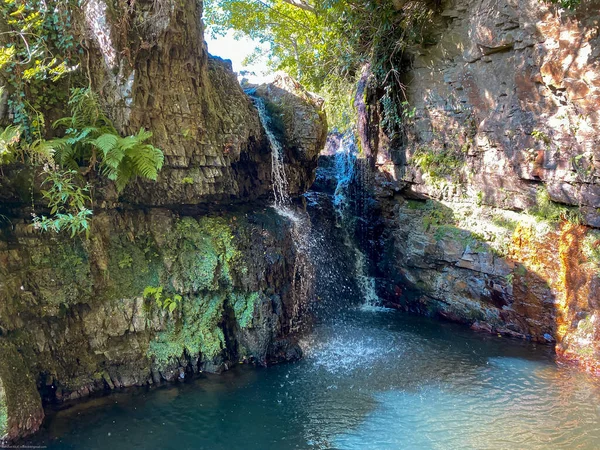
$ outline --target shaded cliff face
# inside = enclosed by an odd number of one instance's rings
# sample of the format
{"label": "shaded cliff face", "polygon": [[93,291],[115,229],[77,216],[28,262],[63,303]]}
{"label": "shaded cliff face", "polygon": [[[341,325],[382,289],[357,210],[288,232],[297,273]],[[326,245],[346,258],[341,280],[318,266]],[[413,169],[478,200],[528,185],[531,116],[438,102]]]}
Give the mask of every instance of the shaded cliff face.
{"label": "shaded cliff face", "polygon": [[[16,164],[6,167],[0,179],[1,218],[0,229],[0,438],[14,439],[37,431],[44,417],[42,404],[80,398],[97,391],[176,380],[201,371],[219,372],[238,362],[253,362],[264,365],[301,356],[293,336],[303,327],[302,317],[311,292],[312,266],[299,249],[291,222],[264,205],[273,196],[271,147],[254,105],[239,85],[229,62],[209,56],[203,40],[202,2],[137,1],[121,12],[101,0],[88,1],[76,17],[78,30],[87,40],[91,53],[88,70],[93,87],[118,130],[127,135],[143,127],[153,133],[153,144],[165,152],[165,164],[156,182],[136,180],[118,196],[112,183],[94,179],[94,212],[89,237],[38,233],[29,222],[29,206],[39,201],[39,183],[30,168]],[[317,157],[327,132],[321,102],[288,78],[280,78],[281,83],[263,87],[266,105],[281,115],[281,141],[291,197],[304,193],[313,181]]]}
{"label": "shaded cliff face", "polygon": [[181,217],[168,210],[156,209],[151,211],[111,212],[98,215],[93,222],[93,236],[89,241],[31,234],[26,224],[16,223],[14,231],[5,228],[0,248],[0,272],[2,276],[0,295],[1,364],[0,375],[8,409],[8,435],[12,437],[37,429],[42,418],[40,395],[46,402],[61,401],[85,396],[94,391],[180,379],[199,371],[221,371],[240,361],[252,361],[261,364],[296,358],[301,354],[289,335],[300,328],[300,317],[303,307],[295,294],[292,276],[298,258],[287,221],[270,209],[234,211],[218,215]]}
{"label": "shaded cliff face", "polygon": [[597,149],[600,65],[600,38],[598,34],[598,2],[587,2],[573,13],[557,11],[538,1],[464,2],[459,0],[446,3],[431,34],[436,44],[411,50],[412,65],[404,75],[411,110],[404,121],[402,135],[391,137],[376,127],[385,110],[376,103],[377,87],[366,93],[368,122],[376,128],[369,140],[377,143],[375,181],[365,188],[379,200],[378,212],[385,222],[385,231],[371,247],[387,249],[374,254],[380,275],[380,293],[393,305],[466,323],[478,329],[545,342],[556,342],[557,352],[598,372],[600,359],[599,284],[600,265],[598,232],[592,228],[600,226],[600,154]]}
{"label": "shaded cliff face", "polygon": [[[142,128],[152,132],[152,144],[163,151],[166,160],[156,182],[138,179],[118,195],[113,184],[102,177],[88,174],[95,188],[96,207],[110,208],[122,203],[149,206],[179,207],[185,205],[243,202],[272,195],[271,153],[268,140],[251,99],[243,92],[229,62],[209,55],[203,36],[202,1],[138,1],[125,7],[101,0],[93,0],[73,10],[74,30],[90,53],[83,66],[92,88],[101,100],[103,109],[122,135],[136,134]],[[289,111],[302,111],[302,115],[286,114],[285,131],[281,136],[289,171],[290,196],[300,195],[309,188],[312,179],[305,170],[313,171],[326,131],[326,125],[321,102],[309,95],[300,95],[302,88],[285,76],[287,81],[271,87],[279,92],[273,98],[274,103],[284,102]],[[31,186],[38,182],[27,169],[16,164],[2,169],[9,176],[0,178],[0,200],[17,208],[30,204]],[[50,116],[64,116],[60,105]],[[48,134],[56,133],[49,126]]]}

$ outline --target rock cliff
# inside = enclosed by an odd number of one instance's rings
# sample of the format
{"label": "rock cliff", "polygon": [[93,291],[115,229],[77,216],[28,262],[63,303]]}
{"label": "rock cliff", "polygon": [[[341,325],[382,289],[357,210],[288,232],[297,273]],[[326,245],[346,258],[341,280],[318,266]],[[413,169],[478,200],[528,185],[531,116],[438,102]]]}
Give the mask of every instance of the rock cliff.
{"label": "rock cliff", "polygon": [[[76,399],[100,391],[183,379],[200,371],[218,372],[240,362],[267,364],[301,356],[293,335],[301,329],[308,285],[299,296],[297,278],[310,279],[311,266],[296,245],[290,222],[267,206],[273,194],[270,144],[251,99],[242,91],[229,62],[209,56],[203,40],[202,2],[137,2],[125,13],[127,20],[117,21],[108,4],[100,0],[87,2],[77,25],[94,56],[87,67],[94,90],[100,94],[107,112],[121,133],[129,134],[143,127],[153,132],[153,144],[163,150],[166,162],[156,182],[135,181],[119,195],[111,182],[94,179],[94,213],[88,236],[44,234],[31,228],[30,209],[40,210],[39,183],[32,170],[17,163],[5,168],[0,177],[0,415],[0,438],[14,439],[37,431],[44,417],[43,404]],[[268,107],[280,111],[281,141],[291,197],[304,193],[313,181],[317,156],[325,139],[326,125],[321,103],[285,76],[276,84],[261,87]]]}
{"label": "rock cliff", "polygon": [[600,367],[600,233],[594,229],[600,226],[600,162],[599,141],[600,47],[598,2],[585,2],[572,13],[535,0],[475,1],[456,0],[445,3],[425,45],[410,49],[404,77],[409,108],[404,116],[402,133],[392,137],[377,127],[385,113],[383,105],[376,102],[378,86],[370,86],[365,98],[371,99],[368,113],[372,142],[378,142],[371,192],[379,203],[366,212],[384,220],[372,226],[367,242],[374,260],[374,271],[380,278],[380,293],[393,305],[466,323],[476,329],[556,344],[557,353],[598,372]]}

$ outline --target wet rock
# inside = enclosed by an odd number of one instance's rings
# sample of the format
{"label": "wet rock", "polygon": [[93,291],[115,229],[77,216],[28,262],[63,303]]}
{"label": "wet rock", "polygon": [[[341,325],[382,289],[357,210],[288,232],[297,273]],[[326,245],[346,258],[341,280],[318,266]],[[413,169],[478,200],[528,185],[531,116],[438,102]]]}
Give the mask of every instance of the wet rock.
{"label": "wet rock", "polygon": [[284,148],[285,154],[284,160],[289,187],[292,194],[300,194],[309,189],[315,178],[315,173],[319,153],[324,148],[327,136],[327,124],[323,107],[323,99],[309,92],[291,77],[284,73],[278,73],[272,83],[260,85],[253,90],[253,94],[265,100],[270,117],[277,136]]}
{"label": "wet rock", "polygon": [[[18,227],[2,229],[4,242],[12,242],[11,246],[0,246],[0,272],[2,276],[0,295],[0,381],[6,393],[9,421],[9,437],[14,438],[36,430],[42,420],[40,395],[47,401],[59,402],[81,398],[102,390],[180,380],[199,371],[221,372],[239,361],[254,361],[260,364],[269,364],[300,357],[292,330],[298,329],[303,320],[295,289],[297,251],[288,221],[270,209],[255,211],[245,209],[218,214],[181,217],[168,210],[153,209],[149,211],[107,212],[98,214],[92,221],[93,238],[74,241],[67,236],[21,234]],[[172,311],[164,305],[172,301],[177,302]],[[43,380],[39,394],[36,388],[36,379]]]}
{"label": "wet rock", "polygon": [[0,341],[0,445],[6,441],[29,435],[37,431],[41,425],[44,418],[41,399],[36,387],[36,380],[34,375],[29,369],[22,357],[14,346],[4,341]]}

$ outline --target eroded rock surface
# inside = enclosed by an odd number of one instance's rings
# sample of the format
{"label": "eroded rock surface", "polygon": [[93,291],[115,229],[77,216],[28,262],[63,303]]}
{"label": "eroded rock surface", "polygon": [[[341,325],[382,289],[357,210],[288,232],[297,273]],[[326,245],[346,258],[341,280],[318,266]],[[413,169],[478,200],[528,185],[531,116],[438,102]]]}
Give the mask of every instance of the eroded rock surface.
{"label": "eroded rock surface", "polygon": [[[546,3],[530,0],[476,1],[456,0],[446,3],[430,36],[437,44],[411,49],[412,64],[405,73],[407,96],[415,118],[404,121],[404,136],[391,139],[380,132],[373,193],[379,200],[377,211],[385,220],[385,234],[373,237],[372,253],[377,261],[381,291],[388,301],[424,313],[443,316],[486,331],[545,342],[556,342],[557,352],[600,373],[599,273],[599,233],[591,228],[599,227],[600,161],[599,141],[600,69],[599,2],[585,2],[573,12],[561,11]],[[564,217],[555,224],[544,219]],[[371,106],[370,114],[381,112]]]}
{"label": "eroded rock surface", "polygon": [[297,358],[301,354],[292,336],[300,327],[303,308],[294,292],[293,276],[298,256],[290,234],[289,222],[270,209],[252,211],[247,209],[214,215],[180,216],[168,210],[154,209],[147,212],[139,211],[103,213],[94,218],[90,240],[34,234],[26,223],[14,223],[14,230],[6,228],[0,242],[0,380],[7,398],[9,438],[37,430],[42,418],[40,395],[48,403],[86,396],[95,391],[181,379],[200,371],[218,372],[242,361],[264,364]]}

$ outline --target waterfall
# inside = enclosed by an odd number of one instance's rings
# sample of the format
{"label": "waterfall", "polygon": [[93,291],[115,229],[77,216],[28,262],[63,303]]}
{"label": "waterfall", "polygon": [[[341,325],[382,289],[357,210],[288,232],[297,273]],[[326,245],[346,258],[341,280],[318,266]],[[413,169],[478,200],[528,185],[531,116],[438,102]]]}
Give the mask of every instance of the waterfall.
{"label": "waterfall", "polygon": [[272,178],[275,203],[276,207],[281,207],[290,204],[289,190],[289,186],[285,172],[283,147],[273,132],[271,124],[271,119],[267,111],[264,100],[258,97],[252,96],[262,124],[271,147],[272,169]]}
{"label": "waterfall", "polygon": [[314,272],[310,257],[310,250],[313,242],[311,238],[311,223],[308,214],[304,211],[293,208],[289,193],[289,187],[284,164],[284,150],[282,145],[273,130],[271,118],[267,110],[265,102],[262,98],[253,95],[255,90],[247,90],[246,93],[252,98],[257,110],[271,148],[273,194],[274,192],[274,208],[278,214],[291,222],[291,234],[296,250],[296,256],[293,270],[292,287],[294,295],[294,310],[291,316],[291,331],[297,331],[299,326],[295,319],[300,317],[302,308],[307,306],[313,288]]}
{"label": "waterfall", "polygon": [[[364,304],[368,306],[375,306],[380,302],[376,293],[375,278],[368,275],[368,262],[366,256],[354,242],[347,230],[354,229],[356,221],[361,219],[355,217],[350,205],[350,192],[351,184],[357,181],[356,176],[357,159],[358,151],[353,133],[347,133],[342,138],[335,154],[335,174],[337,183],[334,195],[334,205],[344,231],[344,244],[351,248],[355,256],[355,275],[364,300]],[[361,198],[360,208],[367,198]]]}

